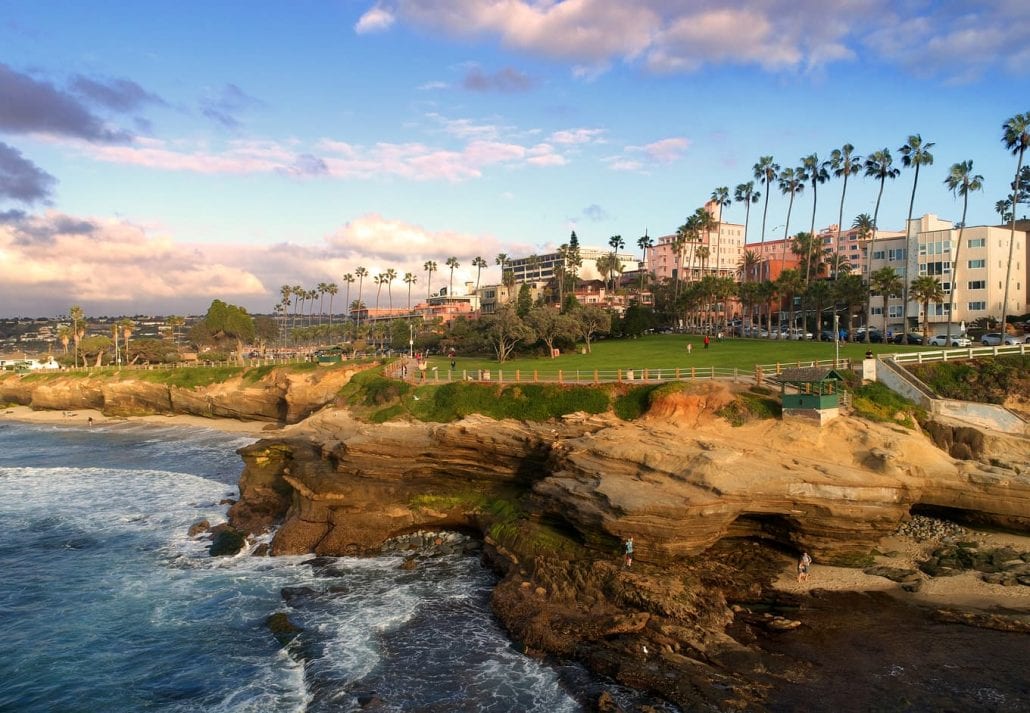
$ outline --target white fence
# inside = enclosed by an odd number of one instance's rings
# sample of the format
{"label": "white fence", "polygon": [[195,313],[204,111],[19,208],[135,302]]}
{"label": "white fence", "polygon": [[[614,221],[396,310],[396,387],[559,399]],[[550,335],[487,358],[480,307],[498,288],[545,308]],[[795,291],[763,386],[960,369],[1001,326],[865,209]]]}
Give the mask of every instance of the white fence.
{"label": "white fence", "polygon": [[1023,355],[1027,354],[1029,345],[1024,343],[1019,345],[1001,346],[986,346],[903,353],[893,353],[882,356],[901,364],[910,363],[920,364],[929,362],[965,360],[1016,354]]}

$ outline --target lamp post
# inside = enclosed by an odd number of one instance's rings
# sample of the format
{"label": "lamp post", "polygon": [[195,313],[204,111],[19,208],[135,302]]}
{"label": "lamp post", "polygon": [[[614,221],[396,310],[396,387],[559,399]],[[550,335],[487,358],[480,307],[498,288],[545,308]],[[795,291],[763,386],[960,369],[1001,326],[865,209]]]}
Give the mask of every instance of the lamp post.
{"label": "lamp post", "polygon": [[839,346],[840,342],[839,325],[839,315],[835,312],[833,321],[834,327],[834,333],[835,355],[834,367],[837,368],[839,365]]}
{"label": "lamp post", "polygon": [[413,335],[413,324],[409,322],[409,358],[413,358],[413,342],[414,344]]}

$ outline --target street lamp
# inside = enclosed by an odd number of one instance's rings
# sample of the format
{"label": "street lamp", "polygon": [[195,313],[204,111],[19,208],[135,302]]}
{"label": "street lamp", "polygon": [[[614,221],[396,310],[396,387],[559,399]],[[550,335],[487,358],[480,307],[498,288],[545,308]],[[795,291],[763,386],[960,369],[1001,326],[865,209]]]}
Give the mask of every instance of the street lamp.
{"label": "street lamp", "polygon": [[835,313],[833,322],[834,324],[834,333],[835,355],[834,368],[839,367],[839,346],[840,342],[839,321],[839,315]]}
{"label": "street lamp", "polygon": [[414,344],[413,335],[413,324],[409,322],[409,358],[413,358],[413,342]]}

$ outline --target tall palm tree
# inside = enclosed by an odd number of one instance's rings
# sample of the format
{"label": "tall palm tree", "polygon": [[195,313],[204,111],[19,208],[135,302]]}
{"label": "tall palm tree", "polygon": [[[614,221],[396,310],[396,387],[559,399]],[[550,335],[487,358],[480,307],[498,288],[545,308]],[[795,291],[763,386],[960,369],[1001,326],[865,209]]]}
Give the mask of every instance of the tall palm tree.
{"label": "tall palm tree", "polygon": [[445,263],[450,269],[450,280],[448,292],[448,296],[453,296],[453,275],[456,268],[460,267],[460,263],[456,257],[452,256],[447,259]]}
{"label": "tall palm tree", "polygon": [[431,277],[433,272],[438,271],[437,261],[428,260],[424,263],[423,267],[427,274],[427,301],[430,297],[431,291]]}
{"label": "tall palm tree", "polygon": [[[848,180],[849,176],[859,171],[862,165],[860,156],[854,154],[854,147],[847,143],[840,148],[832,151],[829,163],[835,177],[843,177],[843,182],[837,228],[836,251],[838,262],[841,251],[841,236],[844,206]],[[838,276],[834,272],[834,280]]]}
{"label": "tall palm tree", "polygon": [[690,217],[686,222],[678,228],[676,233],[672,241],[671,246],[675,259],[676,271],[674,289],[674,300],[679,296],[679,285],[683,278],[683,256],[685,252],[691,230],[690,223]]}
{"label": "tall palm tree", "polygon": [[[864,244],[868,241],[874,230],[874,220],[868,213],[863,213],[856,216],[851,227],[857,230],[859,240]],[[866,267],[866,279],[868,276],[868,270],[871,263],[871,252],[867,254]],[[864,336],[864,341],[869,344],[871,336],[870,330],[866,329]],[[865,302],[866,310],[867,315],[870,302],[871,294],[867,293]],[[868,281],[866,287],[869,288]]]}
{"label": "tall palm tree", "polygon": [[[955,308],[958,303],[956,294],[960,284],[959,280],[960,256],[963,243],[963,237],[968,205],[968,197],[971,192],[982,190],[983,179],[981,175],[973,174],[973,160],[969,160],[953,164],[949,170],[949,174],[944,182],[947,187],[956,197],[961,196],[963,200],[963,210],[959,230],[958,241],[954,254],[952,266],[950,305],[946,332],[947,344],[951,344],[951,330]],[[1004,335],[1004,322],[1002,327]]]}
{"label": "tall palm tree", "polygon": [[66,325],[58,327],[57,338],[62,344],[64,353],[68,354],[68,346],[72,339],[72,328]]}
{"label": "tall palm tree", "polygon": [[877,237],[878,223],[878,214],[886,179],[896,179],[901,171],[892,165],[893,160],[889,149],[885,147],[870,154],[864,162],[865,176],[875,178],[880,182],[873,217],[872,235],[866,254],[867,276],[871,270],[871,261]]}
{"label": "tall palm tree", "polygon": [[347,313],[347,317],[350,318],[352,313],[350,307],[351,303],[349,295],[351,286],[356,280],[355,276],[351,273],[345,273],[341,278],[346,285],[345,302]]}
{"label": "tall palm tree", "polygon": [[646,228],[645,230],[645,234],[638,239],[637,245],[642,251],[642,260],[643,268],[641,271],[641,275],[640,290],[643,291],[644,287],[645,276],[648,272],[647,265],[647,260],[648,250],[654,248],[654,241],[648,236]]}
{"label": "tall palm tree", "polygon": [[[360,266],[356,268],[354,273],[358,280],[358,292],[357,301],[363,305],[363,279],[369,274],[367,268]],[[357,336],[357,332],[360,327],[360,310],[355,325],[355,333]]]}
{"label": "tall palm tree", "polygon": [[135,327],[135,323],[130,319],[126,318],[119,321],[116,325],[122,336],[122,343],[123,347],[122,352],[127,365],[129,362],[129,355],[128,351],[129,339]]}
{"label": "tall palm tree", "polygon": [[772,184],[777,178],[780,167],[773,160],[773,156],[762,156],[759,160],[753,167],[753,172],[754,178],[765,185],[765,199],[763,212],[761,238],[761,242],[764,243],[768,202]]}
{"label": "tall palm tree", "polygon": [[945,295],[940,281],[934,276],[925,275],[914,278],[910,283],[909,291],[912,298],[921,304],[924,317],[923,332],[924,344],[929,341],[930,320],[929,307],[930,302],[939,303],[943,302]]}
{"label": "tall palm tree", "polygon": [[804,261],[804,274],[806,278],[806,285],[810,283],[810,278],[813,273],[817,275],[822,256],[821,243],[819,239],[808,232],[801,231],[791,238],[791,250],[799,259],[799,264]]}
{"label": "tall palm tree", "polygon": [[181,316],[171,315],[165,320],[170,330],[172,337],[173,345],[178,345],[178,329],[185,325],[185,318]]}
{"label": "tall palm tree", "polygon": [[328,284],[325,282],[319,282],[316,287],[315,290],[319,298],[319,316],[318,325],[321,326],[324,313],[324,297],[327,291]]}
{"label": "tall palm tree", "polygon": [[719,258],[721,251],[721,230],[724,210],[732,205],[732,200],[727,186],[721,186],[714,189],[711,195],[711,201],[716,204],[719,210],[719,219],[716,223],[716,244],[715,248],[716,258],[716,269],[720,270],[720,262]]}
{"label": "tall palm tree", "polygon": [[754,190],[755,186],[754,181],[749,181],[745,183],[739,184],[735,187],[734,196],[735,201],[745,203],[746,209],[745,220],[744,243],[747,244],[747,237],[749,221],[750,204],[757,203],[761,196],[761,193]]}
{"label": "tall palm tree", "polygon": [[781,271],[785,266],[787,254],[790,219],[795,195],[803,191],[807,177],[804,167],[792,168],[788,167],[782,170],[779,176],[778,186],[784,195],[789,195],[788,209],[784,229],[783,248],[782,252]]}
{"label": "tall palm tree", "polygon": [[794,297],[804,290],[804,283],[803,278],[799,271],[795,269],[788,269],[782,271],[777,280],[777,284],[780,295],[788,301],[789,320],[788,324],[790,328],[796,327],[795,322]]}
{"label": "tall palm tree", "polygon": [[1015,243],[1015,227],[1017,207],[1019,204],[1022,167],[1025,152],[1030,145],[1030,111],[1022,114],[1017,114],[1007,120],[1002,126],[1003,132],[1002,140],[1006,148],[1018,157],[1013,187],[1012,202],[1013,206],[1010,231],[1009,255],[1006,270],[1005,287],[1002,307],[1001,328],[1003,336],[1007,333],[1006,323],[1011,273],[1013,262],[1013,254]]}
{"label": "tall palm tree", "polygon": [[882,310],[883,322],[882,332],[885,336],[888,331],[888,300],[893,295],[901,295],[903,288],[903,281],[893,267],[884,266],[871,274],[869,281],[870,291],[882,296]]}
{"label": "tall palm tree", "polygon": [[325,291],[330,295],[329,318],[329,339],[332,343],[333,325],[333,309],[334,297],[339,293],[339,286],[334,282],[330,282],[326,284]]}
{"label": "tall palm tree", "polygon": [[472,261],[472,266],[477,269],[476,289],[477,295],[478,293],[480,284],[481,270],[488,265],[488,264],[484,258],[480,256],[476,256]]}
{"label": "tall palm tree", "polygon": [[855,305],[864,305],[867,295],[867,291],[861,276],[857,274],[845,274],[833,283],[833,293],[835,302],[843,305],[846,312],[846,328],[849,341],[854,341],[853,318]]}
{"label": "tall palm tree", "polygon": [[[808,249],[814,249],[817,244],[816,234],[814,229],[817,203],[817,185],[829,181],[829,174],[826,167],[826,162],[820,162],[817,154],[813,153],[801,159],[803,168],[806,176],[811,181],[813,202],[810,229],[811,241]],[[806,259],[805,285],[809,283],[811,276],[810,269],[812,262],[810,253]]]}
{"label": "tall palm tree", "polygon": [[390,268],[384,273],[384,276],[388,291],[388,298],[389,308],[392,312],[392,283],[398,276],[397,270]]}
{"label": "tall palm tree", "polygon": [[500,253],[495,257],[495,262],[500,268],[502,278],[502,282],[509,256],[505,253]]}
{"label": "tall palm tree", "polygon": [[410,272],[406,272],[402,280],[407,284],[407,309],[409,313],[411,310],[411,293],[412,285],[417,282],[417,276]]}
{"label": "tall palm tree", "polygon": [[614,275],[619,263],[617,256],[618,251],[625,248],[625,242],[621,235],[614,235],[609,238],[608,244],[612,248],[611,255],[611,265],[613,269],[612,276],[612,291],[614,294],[616,287],[615,289]]}
{"label": "tall palm tree", "polygon": [[306,296],[306,292],[301,285],[293,285],[291,289],[293,297],[293,317],[291,325],[291,330],[295,330],[297,327],[297,317],[300,310],[302,297]]}
{"label": "tall palm tree", "polygon": [[379,306],[380,302],[381,289],[383,285],[387,284],[387,275],[384,273],[379,273],[374,276],[373,281],[377,287],[375,307],[376,311],[376,316],[378,317]]}
{"label": "tall palm tree", "polygon": [[1006,223],[1012,220],[1012,215],[1013,215],[1011,198],[1006,198],[995,203],[995,209],[1001,219],[1002,223]]}
{"label": "tall palm tree", "polygon": [[[911,247],[911,229],[912,217],[920,167],[924,165],[929,166],[933,164],[933,156],[929,149],[936,145],[932,142],[924,142],[919,133],[909,136],[906,144],[898,149],[902,156],[902,163],[904,167],[914,166],[915,170],[906,223],[906,240],[905,244],[906,256],[906,275],[910,268],[917,265],[916,256]],[[908,287],[910,283],[905,281],[902,295],[904,331],[908,333]]]}

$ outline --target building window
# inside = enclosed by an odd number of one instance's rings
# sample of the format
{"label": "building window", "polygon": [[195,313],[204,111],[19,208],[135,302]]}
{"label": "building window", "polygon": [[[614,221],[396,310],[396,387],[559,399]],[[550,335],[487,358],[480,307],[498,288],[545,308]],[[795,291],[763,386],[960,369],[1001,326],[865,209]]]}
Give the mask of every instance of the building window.
{"label": "building window", "polygon": [[899,318],[903,317],[903,305],[893,305],[888,307],[888,314],[889,318]]}
{"label": "building window", "polygon": [[902,261],[906,259],[906,249],[903,248],[899,249],[892,249],[887,251],[888,259],[890,261]]}
{"label": "building window", "polygon": [[986,289],[986,280],[975,280],[967,282],[967,288],[970,290],[981,290]]}
{"label": "building window", "polygon": [[972,269],[985,268],[986,266],[986,260],[982,259],[968,261],[968,268]]}
{"label": "building window", "polygon": [[981,238],[979,239],[972,239],[968,240],[967,244],[969,248],[982,248],[986,246],[986,238]]}
{"label": "building window", "polygon": [[939,261],[937,262],[921,263],[919,267],[920,275],[937,275],[950,274],[951,270],[951,265],[950,261]]}
{"label": "building window", "polygon": [[943,282],[941,283],[942,291],[946,294],[950,294],[951,292],[951,285],[950,281],[948,282]]}
{"label": "building window", "polygon": [[880,250],[872,252],[872,260],[883,260],[885,256],[885,251]]}
{"label": "building window", "polygon": [[882,307],[870,307],[870,314],[874,316],[882,316],[883,312]]}
{"label": "building window", "polygon": [[950,314],[950,303],[930,304],[930,312],[931,316],[946,316]]}
{"label": "building window", "polygon": [[968,303],[968,310],[973,311],[986,311],[986,301],[974,301]]}

